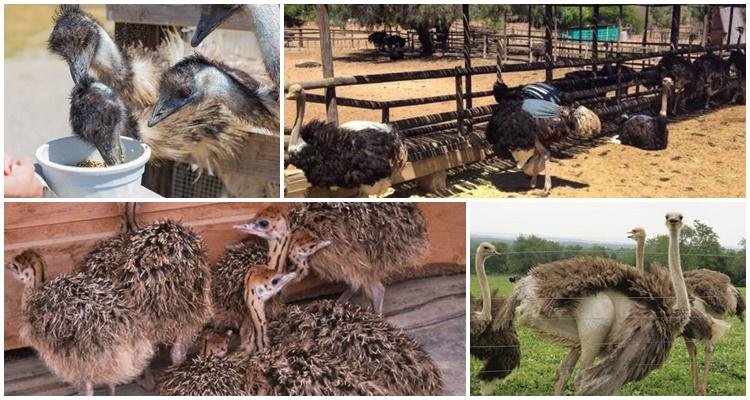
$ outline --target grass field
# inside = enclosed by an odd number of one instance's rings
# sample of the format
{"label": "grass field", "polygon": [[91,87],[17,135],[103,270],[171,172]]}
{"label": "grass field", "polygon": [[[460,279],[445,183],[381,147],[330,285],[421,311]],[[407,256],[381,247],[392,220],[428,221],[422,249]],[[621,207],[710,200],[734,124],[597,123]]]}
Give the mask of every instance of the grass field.
{"label": "grass field", "polygon": [[[519,327],[518,332],[521,345],[522,357],[520,367],[498,384],[493,395],[552,395],[554,388],[554,380],[556,369],[567,352],[564,348],[551,345],[525,327]],[[745,395],[746,391],[746,341],[746,325],[737,318],[730,318],[731,328],[717,345],[709,374],[708,395]],[[675,342],[669,357],[665,364],[660,368],[655,370],[643,380],[625,384],[615,395],[693,395],[690,377],[690,363],[683,339],[678,338]],[[513,287],[506,276],[489,276],[489,282],[492,289],[498,288],[503,296],[508,296]],[[472,395],[479,395],[479,383],[475,375],[481,367],[481,361],[472,357],[470,367],[470,387]],[[481,296],[477,276],[471,275],[471,294],[476,297]],[[566,388],[566,394],[573,394],[575,371]],[[703,359],[702,347],[699,343],[699,364]],[[746,288],[741,288],[744,296]]]}

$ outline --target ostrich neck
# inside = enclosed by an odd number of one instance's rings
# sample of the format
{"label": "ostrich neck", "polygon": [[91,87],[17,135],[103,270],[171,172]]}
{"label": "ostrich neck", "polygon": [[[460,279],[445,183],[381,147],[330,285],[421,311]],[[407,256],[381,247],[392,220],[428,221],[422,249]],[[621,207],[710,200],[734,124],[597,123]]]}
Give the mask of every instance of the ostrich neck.
{"label": "ostrich neck", "polygon": [[300,141],[300,133],[302,124],[304,119],[305,105],[306,101],[304,92],[298,96],[296,101],[297,109],[297,113],[294,125],[292,129],[289,146],[290,148],[297,145]]}
{"label": "ostrich neck", "polygon": [[681,266],[679,243],[679,233],[675,230],[670,229],[669,244],[668,261],[670,273],[676,297],[676,310],[678,311],[689,312],[689,307],[688,296]]}
{"label": "ostrich neck", "polygon": [[491,304],[490,291],[486,276],[484,263],[488,257],[484,255],[477,254],[476,261],[476,266],[477,274],[479,279],[482,298],[482,313],[483,319],[487,320],[491,319]]}
{"label": "ostrich neck", "polygon": [[638,240],[637,242],[636,255],[636,267],[638,271],[643,272],[644,270],[644,264],[645,246],[644,242],[642,240]]}
{"label": "ostrich neck", "polygon": [[261,49],[264,63],[269,74],[277,88],[279,85],[279,73],[280,69],[279,64],[280,56],[279,39],[279,7],[275,5],[256,5],[252,6],[245,6],[255,27],[255,33]]}
{"label": "ostrich neck", "polygon": [[286,266],[286,260],[290,243],[291,243],[291,235],[285,234],[277,239],[272,239],[268,241],[269,249],[269,258],[268,267],[277,272],[285,272]]}
{"label": "ostrich neck", "polygon": [[663,85],[661,104],[660,115],[666,117],[667,113],[668,94],[669,90],[668,86],[667,85]]}
{"label": "ostrich neck", "polygon": [[268,339],[266,336],[266,326],[265,303],[253,297],[249,305],[250,316],[252,321],[253,336],[252,340],[255,347],[255,351],[259,352],[264,351],[268,343]]}

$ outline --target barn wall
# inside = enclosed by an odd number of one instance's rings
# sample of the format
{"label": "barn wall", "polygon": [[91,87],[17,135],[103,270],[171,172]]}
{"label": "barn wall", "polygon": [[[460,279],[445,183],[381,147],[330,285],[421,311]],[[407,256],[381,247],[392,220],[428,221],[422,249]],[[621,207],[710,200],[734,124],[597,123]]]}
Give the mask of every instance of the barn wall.
{"label": "barn wall", "polygon": [[[5,203],[5,242],[4,255],[6,261],[25,250],[32,247],[45,257],[48,266],[47,277],[51,278],[71,270],[98,241],[119,232],[121,228],[120,207],[119,203]],[[142,224],[165,218],[171,218],[191,227],[203,237],[207,245],[210,264],[215,263],[221,255],[226,245],[241,239],[245,236],[234,231],[232,226],[246,221],[258,211],[266,207],[268,203],[165,203],[141,203],[138,207],[138,220]],[[441,273],[447,270],[457,271],[465,269],[465,203],[426,203],[420,204],[428,224],[428,231],[431,241],[431,251],[426,262],[417,275],[428,275]],[[21,285],[6,271],[4,277],[5,345],[6,350],[25,346],[18,337]],[[300,283],[289,289],[289,299],[296,299],[315,296],[332,292],[340,287],[320,282],[313,278]]]}

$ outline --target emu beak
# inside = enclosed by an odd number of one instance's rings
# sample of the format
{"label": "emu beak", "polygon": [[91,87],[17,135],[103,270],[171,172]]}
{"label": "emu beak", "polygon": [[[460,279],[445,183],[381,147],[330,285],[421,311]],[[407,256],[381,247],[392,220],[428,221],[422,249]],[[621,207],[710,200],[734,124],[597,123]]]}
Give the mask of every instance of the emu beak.
{"label": "emu beak", "polygon": [[113,137],[111,142],[105,145],[98,145],[96,146],[98,150],[101,155],[104,162],[107,166],[112,166],[117,165],[122,163],[122,150],[120,142],[120,135],[114,132]]}
{"label": "emu beak", "polygon": [[148,127],[152,127],[193,101],[194,95],[192,95],[186,98],[160,98],[155,106],[151,117],[148,122]]}
{"label": "emu beak", "polygon": [[201,8],[201,14],[194,34],[191,40],[191,46],[196,47],[214,30],[239,9],[239,6],[235,5],[231,6],[223,5],[203,5]]}
{"label": "emu beak", "polygon": [[70,73],[74,84],[78,84],[82,78],[86,76],[88,71],[88,67],[79,58],[75,58],[68,62]]}

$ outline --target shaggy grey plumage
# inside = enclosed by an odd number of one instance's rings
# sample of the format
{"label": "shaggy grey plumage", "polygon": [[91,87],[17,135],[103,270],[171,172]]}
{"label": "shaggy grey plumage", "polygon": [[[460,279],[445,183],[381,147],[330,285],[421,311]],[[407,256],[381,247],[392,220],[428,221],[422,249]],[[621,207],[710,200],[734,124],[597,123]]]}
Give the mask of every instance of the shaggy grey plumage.
{"label": "shaggy grey plumage", "polygon": [[731,283],[730,279],[727,275],[720,272],[708,269],[698,269],[684,272],[686,286],[688,287],[689,293],[703,300],[713,313],[720,315],[735,315],[742,320],[743,319],[744,301],[736,301],[743,296],[737,296],[738,291]]}
{"label": "shaggy grey plumage", "polygon": [[178,366],[171,367],[166,370],[160,384],[160,395],[165,396],[244,396],[248,394],[244,389],[245,377],[242,369],[235,360],[236,357],[220,357],[216,355],[200,355]]}
{"label": "shaggy grey plumage", "polygon": [[726,61],[721,57],[713,53],[706,53],[697,58],[692,64],[696,81],[695,86],[697,90],[691,95],[704,100],[703,108],[708,108],[712,97],[725,89],[729,80],[729,75],[730,63]]}
{"label": "shaggy grey plumage", "polygon": [[290,209],[288,216],[289,225],[292,230],[301,227],[306,228],[323,240],[328,240],[332,242],[330,246],[319,251],[309,259],[309,263],[321,278],[330,281],[345,281],[354,292],[361,289],[373,300],[373,289],[382,285],[383,280],[402,271],[418,265],[423,261],[429,248],[425,220],[419,207],[413,203],[346,203],[318,202],[316,203],[299,203]]}
{"label": "shaggy grey plumage", "polygon": [[491,308],[492,314],[492,320],[486,321],[476,317],[482,308],[481,299],[471,298],[471,305],[472,317],[470,323],[470,354],[486,362],[476,375],[480,381],[488,381],[504,378],[520,365],[521,353],[520,343],[516,332],[510,329],[502,330],[492,329],[498,325],[493,325],[492,321],[499,317],[501,311],[505,305],[505,299],[497,295],[497,289],[491,294],[492,304]]}
{"label": "shaggy grey plumage", "polygon": [[669,55],[662,58],[657,65],[661,78],[669,77],[674,82],[673,91],[675,95],[673,99],[672,113],[676,113],[678,108],[684,108],[686,99],[692,95],[695,89],[695,71],[691,63],[686,59],[679,55]]}

